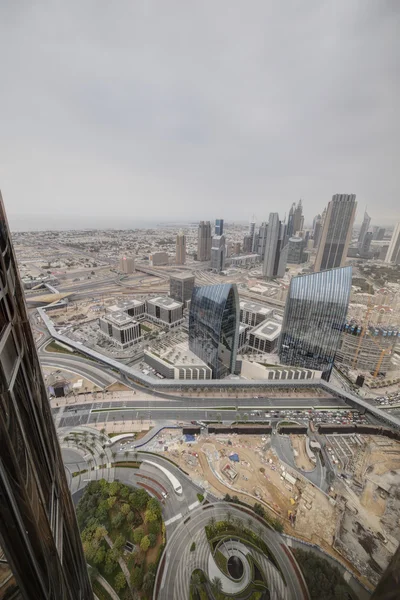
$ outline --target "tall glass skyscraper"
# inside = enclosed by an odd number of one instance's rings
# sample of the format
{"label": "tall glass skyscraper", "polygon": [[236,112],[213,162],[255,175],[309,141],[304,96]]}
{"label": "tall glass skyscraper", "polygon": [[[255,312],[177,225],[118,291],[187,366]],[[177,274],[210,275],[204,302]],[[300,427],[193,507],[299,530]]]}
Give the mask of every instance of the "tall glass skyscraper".
{"label": "tall glass skyscraper", "polygon": [[2,199],[0,194],[0,599],[5,600],[17,599],[36,600],[88,600],[93,598],[73,505],[67,483],[59,445],[26,308]]}
{"label": "tall glass skyscraper", "polygon": [[319,242],[314,269],[315,272],[331,269],[344,266],[352,234],[352,230],[356,211],[356,196],[353,194],[336,194],[332,198],[328,205]]}
{"label": "tall glass skyscraper", "polygon": [[345,267],[292,278],[286,304],[283,324],[279,347],[279,357],[282,364],[307,368],[322,371],[324,379],[329,380],[330,375],[346,319],[350,295],[352,279],[352,267]]}
{"label": "tall glass skyscraper", "polygon": [[215,285],[194,288],[191,301],[189,320],[189,348],[211,368],[214,379],[220,379],[235,371],[239,332],[239,299],[236,284],[219,284]]}

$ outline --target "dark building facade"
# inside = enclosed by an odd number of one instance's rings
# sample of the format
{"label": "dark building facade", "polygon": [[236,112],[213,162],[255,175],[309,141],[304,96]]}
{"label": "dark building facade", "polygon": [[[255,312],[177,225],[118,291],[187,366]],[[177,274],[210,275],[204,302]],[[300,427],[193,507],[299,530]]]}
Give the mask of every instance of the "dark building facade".
{"label": "dark building facade", "polygon": [[286,303],[284,318],[279,346],[279,357],[282,364],[307,368],[322,371],[324,379],[329,380],[334,361],[346,320],[352,281],[352,267],[344,267],[318,273],[295,277],[291,281],[289,292]]}
{"label": "dark building facade", "polygon": [[93,598],[73,505],[67,483],[60,449],[30,325],[2,199],[0,194],[0,576],[0,599],[5,600],[17,599],[36,600],[88,600]]}
{"label": "dark building facade", "polygon": [[235,372],[239,333],[239,301],[237,289],[235,284],[219,284],[215,285],[194,288],[191,302],[189,320],[189,348],[212,369],[213,379],[219,379]]}
{"label": "dark building facade", "polygon": [[382,576],[370,599],[372,600],[398,600],[400,587],[400,547],[399,545],[389,564]]}
{"label": "dark building facade", "polygon": [[353,194],[336,194],[329,203],[327,209],[319,242],[314,268],[315,272],[342,267],[344,266],[352,235],[352,231],[356,210],[356,196]]}
{"label": "dark building facade", "polygon": [[187,273],[178,273],[170,276],[170,297],[184,304],[191,299],[192,293],[194,287],[195,279],[194,275]]}

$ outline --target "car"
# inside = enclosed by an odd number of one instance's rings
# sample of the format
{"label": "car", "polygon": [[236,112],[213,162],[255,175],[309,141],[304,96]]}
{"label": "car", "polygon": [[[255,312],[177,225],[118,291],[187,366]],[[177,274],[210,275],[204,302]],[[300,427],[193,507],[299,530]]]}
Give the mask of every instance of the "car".
{"label": "car", "polygon": [[167,499],[168,495],[166,492],[162,491],[161,493],[163,498],[166,499]]}

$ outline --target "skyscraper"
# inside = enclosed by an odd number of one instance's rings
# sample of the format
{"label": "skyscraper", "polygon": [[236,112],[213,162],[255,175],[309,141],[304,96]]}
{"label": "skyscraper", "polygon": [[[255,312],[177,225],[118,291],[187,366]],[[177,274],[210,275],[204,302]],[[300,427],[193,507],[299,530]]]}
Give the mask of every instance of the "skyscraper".
{"label": "skyscraper", "polygon": [[336,194],[329,203],[324,221],[316,258],[314,269],[315,272],[344,266],[352,234],[352,229],[356,211],[356,196],[353,194]]}
{"label": "skyscraper", "polygon": [[264,222],[263,222],[259,228],[259,232],[257,238],[257,253],[263,261],[263,258],[264,260],[266,241],[268,224]]}
{"label": "skyscraper", "polygon": [[296,207],[295,203],[293,203],[289,211],[287,227],[287,238],[291,237],[295,234],[294,227],[294,214]]}
{"label": "skyscraper", "polygon": [[177,235],[176,240],[176,263],[177,265],[181,265],[185,264],[186,260],[186,237],[181,230]]}
{"label": "skyscraper", "polygon": [[302,200],[300,199],[298,203],[296,208],[294,209],[293,218],[293,235],[296,235],[299,230],[300,232],[303,228],[304,221],[302,205]]}
{"label": "skyscraper", "polygon": [[313,232],[313,246],[314,248],[318,248],[319,243],[322,231],[322,218],[318,218],[320,219],[317,219],[314,225]]}
{"label": "skyscraper", "polygon": [[212,238],[211,255],[211,267],[213,271],[219,273],[225,269],[226,252],[225,235],[217,235]]}
{"label": "skyscraper", "polygon": [[286,265],[284,247],[285,247],[286,227],[279,219],[279,213],[270,213],[266,236],[263,269],[263,276],[268,278],[283,277],[285,271]]}
{"label": "skyscraper", "polygon": [[186,302],[191,299],[193,288],[194,288],[195,278],[191,273],[176,273],[170,276],[170,297],[186,305]]}
{"label": "skyscraper", "polygon": [[235,372],[239,332],[239,316],[240,312],[238,292],[235,284],[218,284],[220,285],[207,286],[194,288],[191,302],[189,320],[189,349],[205,362],[211,368],[214,379],[219,379]]}
{"label": "skyscraper", "polygon": [[211,226],[210,221],[200,221],[198,229],[198,240],[197,261],[209,261],[211,258]]}
{"label": "skyscraper", "polygon": [[215,235],[218,236],[222,236],[223,234],[224,227],[224,223],[223,219],[216,219],[215,226]]}
{"label": "skyscraper", "polygon": [[88,600],[93,598],[73,505],[67,483],[59,445],[26,308],[23,293],[2,200],[0,195],[0,456],[0,557],[3,553],[1,568],[5,575],[0,582],[0,598],[62,600]]}
{"label": "skyscraper", "polygon": [[363,247],[365,237],[368,231],[370,225],[371,219],[369,216],[365,210],[363,222],[361,226],[359,235],[358,240],[358,248],[360,251]]}
{"label": "skyscraper", "polygon": [[352,279],[352,267],[345,267],[336,269],[292,278],[286,303],[284,318],[279,348],[279,357],[282,364],[307,368],[322,371],[324,379],[329,380],[335,357],[340,341],[341,333],[345,324],[350,295]]}
{"label": "skyscraper", "polygon": [[398,222],[395,227],[389,246],[386,256],[385,263],[393,263],[397,265],[400,264],[400,222]]}

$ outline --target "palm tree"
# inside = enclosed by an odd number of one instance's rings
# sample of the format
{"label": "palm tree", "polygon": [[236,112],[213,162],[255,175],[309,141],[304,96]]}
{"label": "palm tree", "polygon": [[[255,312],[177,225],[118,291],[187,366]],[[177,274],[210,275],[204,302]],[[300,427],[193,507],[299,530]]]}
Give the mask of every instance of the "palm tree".
{"label": "palm tree", "polygon": [[211,582],[211,586],[214,593],[216,594],[220,594],[222,591],[222,582],[220,578],[218,577],[214,577]]}
{"label": "palm tree", "polygon": [[192,596],[197,598],[200,592],[201,588],[202,588],[200,575],[197,573],[193,573],[191,577],[190,584],[190,593]]}

